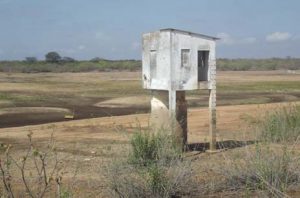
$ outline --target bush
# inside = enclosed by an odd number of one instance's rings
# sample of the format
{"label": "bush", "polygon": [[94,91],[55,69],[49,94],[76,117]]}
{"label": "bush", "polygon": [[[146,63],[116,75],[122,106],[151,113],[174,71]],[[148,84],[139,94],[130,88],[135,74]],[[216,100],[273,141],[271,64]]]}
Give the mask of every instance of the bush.
{"label": "bush", "polygon": [[126,159],[119,161],[114,161],[108,168],[109,186],[113,197],[175,197],[183,195],[188,195],[192,192],[195,182],[193,182],[193,173],[190,162],[190,161],[182,159],[181,147],[180,149],[175,145],[173,136],[164,135],[163,131],[157,134],[149,134],[149,129],[145,132],[141,132],[135,133],[131,139],[131,149]]}
{"label": "bush", "polygon": [[1,145],[1,149],[5,150],[5,155],[0,161],[0,178],[2,182],[0,189],[0,197],[7,197],[11,198],[16,197],[23,197],[26,195],[33,198],[38,197],[38,198],[47,197],[51,195],[57,195],[57,197],[67,197],[66,193],[61,191],[62,184],[63,166],[62,161],[59,160],[57,154],[55,147],[55,143],[52,135],[46,149],[39,150],[33,143],[32,138],[32,133],[28,133],[28,148],[25,154],[20,158],[15,156],[11,154],[11,145]]}
{"label": "bush", "polygon": [[26,57],[25,60],[27,63],[36,63],[37,62],[37,58],[35,57]]}
{"label": "bush", "polygon": [[164,163],[168,163],[176,158],[180,158],[181,154],[181,149],[176,143],[175,139],[171,136],[164,135],[162,131],[156,134],[151,133],[149,130],[145,132],[140,132],[134,134],[131,140],[132,151],[129,157],[129,162],[139,165],[145,166],[150,165],[159,161]]}
{"label": "bush", "polygon": [[63,57],[60,61],[63,63],[70,63],[75,62],[77,61],[73,58],[69,57]]}

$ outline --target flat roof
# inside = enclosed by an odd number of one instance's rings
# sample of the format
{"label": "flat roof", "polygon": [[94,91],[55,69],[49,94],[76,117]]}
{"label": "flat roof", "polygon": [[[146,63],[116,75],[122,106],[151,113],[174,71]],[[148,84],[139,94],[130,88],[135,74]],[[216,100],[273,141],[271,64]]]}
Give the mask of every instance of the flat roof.
{"label": "flat roof", "polygon": [[168,28],[164,29],[160,29],[160,31],[166,31],[175,32],[179,33],[186,34],[199,37],[209,39],[215,40],[219,40],[220,38],[215,37],[202,34],[190,32],[188,31],[176,29],[171,28]]}

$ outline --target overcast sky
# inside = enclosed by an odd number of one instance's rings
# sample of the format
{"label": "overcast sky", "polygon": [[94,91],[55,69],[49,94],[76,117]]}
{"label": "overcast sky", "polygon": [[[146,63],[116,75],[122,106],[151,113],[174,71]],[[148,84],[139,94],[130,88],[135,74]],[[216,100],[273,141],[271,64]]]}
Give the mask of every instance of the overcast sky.
{"label": "overcast sky", "polygon": [[260,58],[293,56],[300,57],[300,0],[185,0],[72,0],[0,0],[0,60],[21,60],[29,56],[34,56],[40,59],[44,59],[44,55],[50,51],[57,51],[63,56],[67,56],[79,59],[90,59],[96,57],[111,59],[141,59],[141,34],[147,32],[165,28],[176,28],[219,37],[223,40],[218,41],[217,52],[217,57],[234,58]]}

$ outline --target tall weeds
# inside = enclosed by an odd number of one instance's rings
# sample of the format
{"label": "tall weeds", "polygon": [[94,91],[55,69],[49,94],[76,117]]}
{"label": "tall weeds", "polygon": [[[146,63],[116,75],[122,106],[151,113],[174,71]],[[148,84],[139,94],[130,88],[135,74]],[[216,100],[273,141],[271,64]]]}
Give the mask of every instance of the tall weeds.
{"label": "tall weeds", "polygon": [[257,128],[259,133],[260,133],[260,139],[264,141],[273,142],[295,142],[300,135],[300,107],[298,106],[291,106],[287,107],[279,108],[273,111],[267,113],[265,117],[261,120],[263,121],[258,122]]}
{"label": "tall weeds", "polygon": [[187,195],[193,185],[193,173],[190,162],[190,161],[182,159],[182,149],[175,142],[175,138],[164,131],[156,134],[151,134],[149,130],[144,131],[140,129],[132,137],[130,143],[132,148],[129,151],[128,157],[122,160],[115,160],[108,169],[109,186],[113,197],[174,197],[182,195]]}
{"label": "tall weeds", "polygon": [[217,164],[213,166],[214,171],[219,174],[224,178],[223,180],[215,181],[215,187],[214,191],[220,191],[229,190],[237,192],[243,192],[247,193],[252,192],[258,192],[267,197],[288,197],[288,191],[295,187],[299,188],[300,184],[300,154],[299,150],[300,122],[300,111],[299,107],[294,106],[290,107],[283,107],[267,113],[264,118],[257,122],[251,122],[255,125],[252,127],[259,133],[258,138],[255,144],[223,155],[223,159],[221,159],[221,165]]}

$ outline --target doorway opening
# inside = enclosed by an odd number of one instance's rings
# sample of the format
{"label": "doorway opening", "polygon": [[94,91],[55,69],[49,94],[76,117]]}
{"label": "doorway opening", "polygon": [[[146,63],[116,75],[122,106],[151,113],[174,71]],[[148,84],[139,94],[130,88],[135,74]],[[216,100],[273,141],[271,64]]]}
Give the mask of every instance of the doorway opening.
{"label": "doorway opening", "polygon": [[208,68],[209,64],[208,66],[209,55],[209,51],[198,51],[198,81],[208,81]]}

